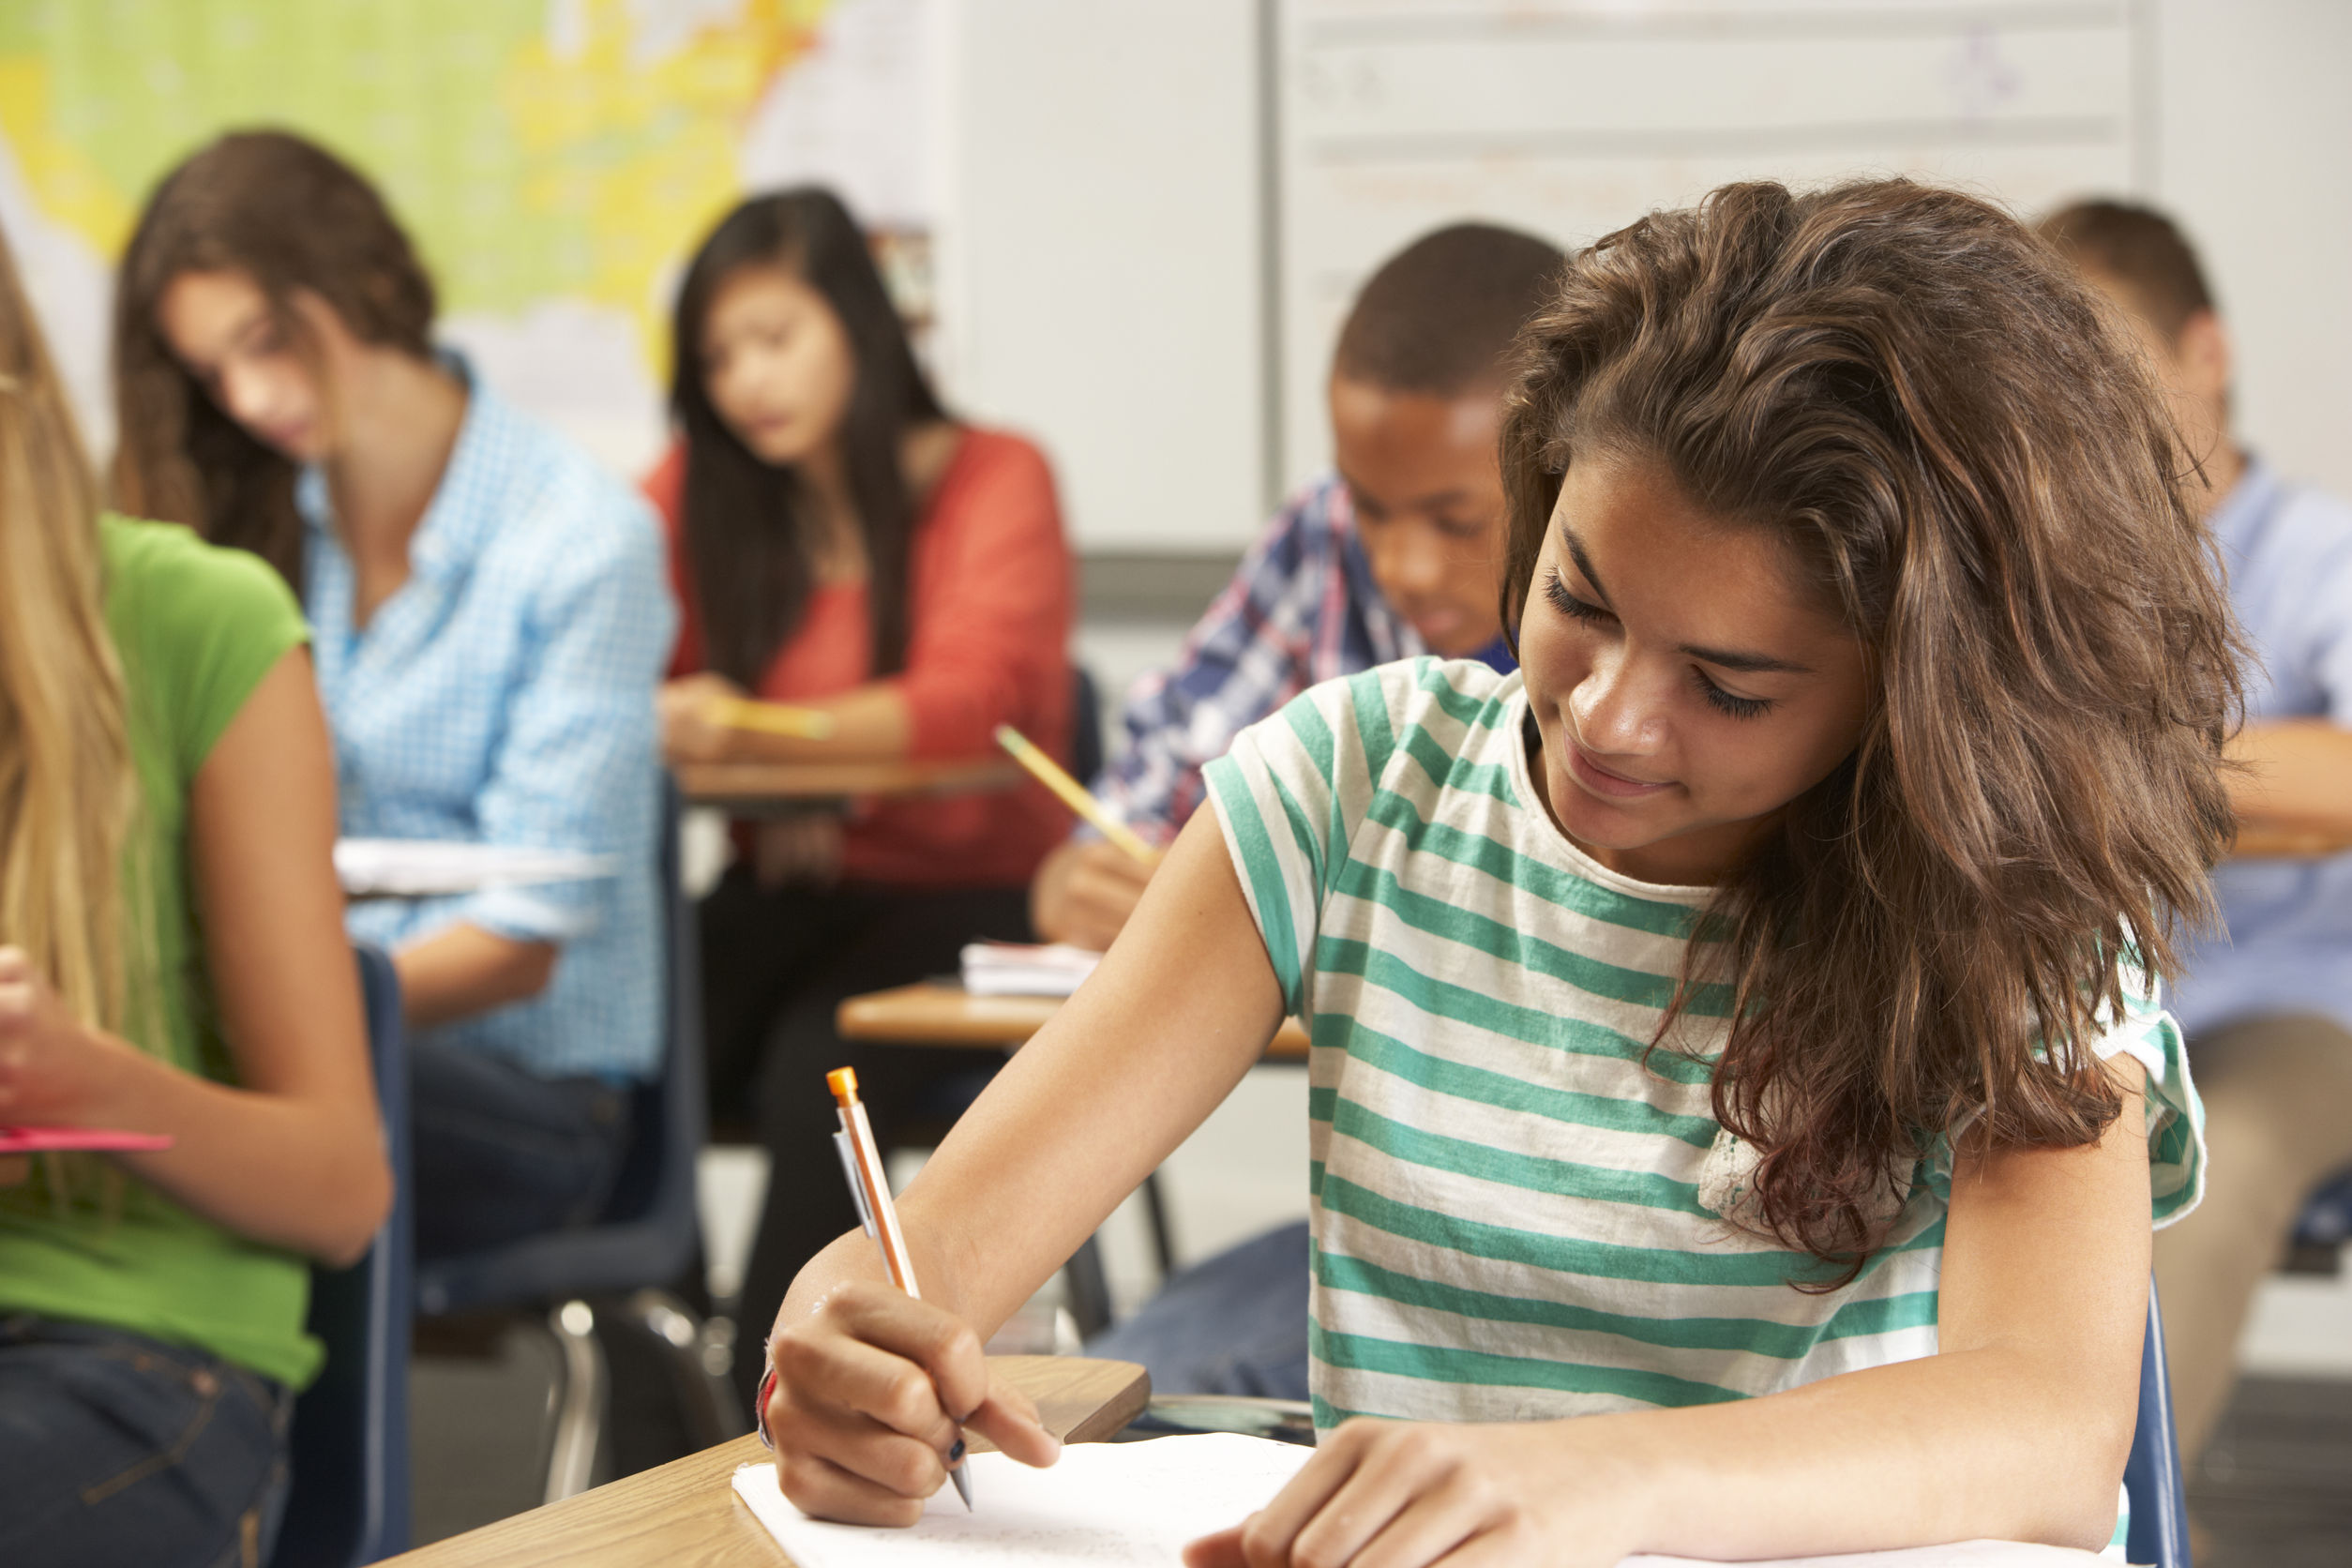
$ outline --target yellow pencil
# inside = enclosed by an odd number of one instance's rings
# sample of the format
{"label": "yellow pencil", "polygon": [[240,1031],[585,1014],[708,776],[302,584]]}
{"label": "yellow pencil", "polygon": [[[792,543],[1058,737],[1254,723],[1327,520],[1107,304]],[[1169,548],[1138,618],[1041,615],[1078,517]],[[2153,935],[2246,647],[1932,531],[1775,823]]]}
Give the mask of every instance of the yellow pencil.
{"label": "yellow pencil", "polygon": [[999,745],[1082,819],[1101,832],[1106,838],[1146,866],[1155,865],[1159,857],[1154,850],[1110,813],[1065,770],[1010,725],[999,725],[994,733]]}
{"label": "yellow pencil", "polygon": [[714,721],[730,728],[812,739],[827,739],[834,733],[835,721],[829,714],[805,707],[729,697],[712,698],[708,711]]}

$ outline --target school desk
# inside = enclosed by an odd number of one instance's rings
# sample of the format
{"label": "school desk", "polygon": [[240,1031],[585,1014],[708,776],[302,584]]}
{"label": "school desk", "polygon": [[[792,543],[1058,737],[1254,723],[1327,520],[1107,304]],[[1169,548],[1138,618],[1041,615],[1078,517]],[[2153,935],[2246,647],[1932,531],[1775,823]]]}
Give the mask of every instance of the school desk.
{"label": "school desk", "polygon": [[[1061,1008],[1063,998],[971,995],[956,985],[926,982],[867,993],[845,1000],[837,1008],[837,1028],[842,1038],[891,1044],[1011,1049],[1026,1042]],[[1304,1061],[1308,1050],[1308,1036],[1295,1019],[1286,1018],[1265,1053],[1267,1061]]]}
{"label": "school desk", "polygon": [[2242,824],[2231,852],[2232,858],[2316,858],[2352,851],[2352,835],[2334,827],[2308,826],[2255,821]]}
{"label": "school desk", "polygon": [[[778,1568],[786,1561],[777,1544],[731,1491],[731,1477],[739,1465],[766,1462],[770,1456],[756,1437],[746,1437],[387,1560],[403,1568]],[[1101,1441],[1123,1428],[1144,1410],[1150,1393],[1146,1370],[1133,1363],[1071,1357],[992,1357],[1010,1380],[1035,1400],[1046,1426],[1068,1442]],[[974,1433],[974,1447],[988,1446]]]}
{"label": "school desk", "polygon": [[969,758],[853,761],[731,761],[679,764],[673,770],[687,805],[716,807],[737,817],[773,816],[830,807],[858,797],[895,797],[989,792],[1014,788],[1027,776],[1016,763],[1000,753]]}

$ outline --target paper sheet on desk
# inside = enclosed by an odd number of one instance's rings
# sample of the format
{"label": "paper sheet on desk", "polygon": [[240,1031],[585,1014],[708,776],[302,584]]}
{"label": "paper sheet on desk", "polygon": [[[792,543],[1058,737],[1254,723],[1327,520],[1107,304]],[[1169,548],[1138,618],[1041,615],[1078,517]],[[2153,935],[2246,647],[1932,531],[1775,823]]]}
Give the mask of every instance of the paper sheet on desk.
{"label": "paper sheet on desk", "polygon": [[[1251,1437],[1219,1434],[1068,1446],[1055,1466],[1038,1471],[993,1452],[971,1456],[977,1508],[968,1515],[950,1487],[934,1496],[919,1524],[904,1531],[832,1524],[808,1519],[782,1497],[772,1463],[740,1468],[733,1487],[800,1568],[942,1568],[973,1563],[1178,1565],[1186,1542],[1235,1524],[1267,1501],[1312,1455],[1309,1449]],[[1981,1542],[1907,1551],[1750,1564],[1742,1568],[2088,1568],[2101,1560],[2085,1553],[2000,1543]],[[1681,1559],[1636,1557],[1620,1568],[1706,1568]]]}
{"label": "paper sheet on desk", "polygon": [[351,897],[418,897],[470,893],[489,888],[595,879],[612,875],[617,863],[613,856],[467,842],[348,837],[336,842],[333,860],[344,893]]}

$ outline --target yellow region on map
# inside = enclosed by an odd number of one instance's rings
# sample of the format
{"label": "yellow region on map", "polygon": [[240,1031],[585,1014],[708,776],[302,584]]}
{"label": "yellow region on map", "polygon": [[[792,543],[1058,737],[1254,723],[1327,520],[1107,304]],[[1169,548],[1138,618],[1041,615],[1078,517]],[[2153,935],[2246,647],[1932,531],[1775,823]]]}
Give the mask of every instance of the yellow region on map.
{"label": "yellow region on map", "polygon": [[769,87],[808,51],[831,0],[11,0],[0,8],[0,129],[42,215],[114,261],[147,191],[176,161],[223,129],[269,124],[300,130],[352,160],[377,181],[433,269],[445,310],[509,313],[557,297],[619,309],[636,322],[649,364],[662,360],[661,273],[739,193],[737,150],[744,128]]}

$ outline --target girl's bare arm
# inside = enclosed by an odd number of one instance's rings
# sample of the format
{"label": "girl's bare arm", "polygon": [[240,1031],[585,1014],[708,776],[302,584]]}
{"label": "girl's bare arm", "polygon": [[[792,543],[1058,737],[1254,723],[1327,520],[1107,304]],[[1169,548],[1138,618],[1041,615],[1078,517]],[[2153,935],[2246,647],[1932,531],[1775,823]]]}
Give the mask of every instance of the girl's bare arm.
{"label": "girl's bare arm", "polygon": [[123,1164],[193,1210],[245,1236],[340,1263],[363,1253],[390,1202],[391,1183],[376,1106],[355,970],[331,861],[337,827],[331,751],[305,651],[289,652],[253,691],[198,772],[188,802],[191,866],[206,964],[238,1080],[234,1086],[193,1076],[124,1042],[75,1026],[55,1008],[30,1029],[41,1063],[26,1078],[32,1093],[56,1095],[60,1120],[171,1134],[172,1149],[117,1156]]}
{"label": "girl's bare arm", "polygon": [[806,1510],[864,1522],[907,1523],[945,1476],[941,1455],[954,1440],[950,1420],[971,1422],[1018,1456],[1043,1463],[1051,1454],[1022,1401],[990,1386],[979,1346],[1228,1093],[1261,1053],[1282,1018],[1281,993],[1211,812],[1200,812],[1182,834],[1099,970],[994,1080],[897,1201],[925,1297],[919,1304],[888,1289],[874,1244],[859,1232],[838,1239],[799,1274],[778,1313],[773,1354],[779,1383],[767,1413],[786,1492]]}

